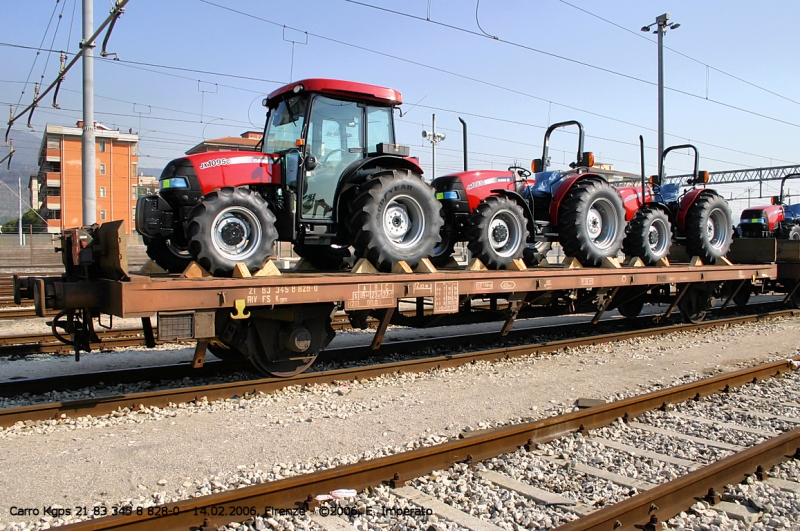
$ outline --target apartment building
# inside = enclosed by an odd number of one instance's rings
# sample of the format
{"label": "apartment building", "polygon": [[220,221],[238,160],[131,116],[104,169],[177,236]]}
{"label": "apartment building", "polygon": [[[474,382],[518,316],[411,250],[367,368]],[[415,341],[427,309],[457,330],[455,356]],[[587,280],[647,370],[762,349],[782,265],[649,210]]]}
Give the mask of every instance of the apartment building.
{"label": "apartment building", "polygon": [[[75,127],[52,125],[47,125],[39,152],[38,197],[41,215],[47,220],[47,230],[52,234],[83,225],[82,170],[82,121],[78,121]],[[120,132],[95,123],[96,149],[96,218],[99,223],[115,220],[124,220],[127,234],[133,232],[135,206],[140,187],[138,172],[138,134]]]}

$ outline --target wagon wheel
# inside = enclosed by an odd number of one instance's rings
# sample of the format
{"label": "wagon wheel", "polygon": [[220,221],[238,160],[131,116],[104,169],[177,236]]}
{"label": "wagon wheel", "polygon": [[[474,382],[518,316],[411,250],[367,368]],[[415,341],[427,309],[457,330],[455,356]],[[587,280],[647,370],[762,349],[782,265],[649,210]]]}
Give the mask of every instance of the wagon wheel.
{"label": "wagon wheel", "polygon": [[308,318],[300,324],[261,318],[253,318],[248,333],[248,358],[259,372],[278,377],[290,377],[304,372],[315,362],[319,351],[330,342],[334,334],[328,316]]}
{"label": "wagon wheel", "polygon": [[689,323],[698,324],[704,320],[709,310],[713,305],[715,301],[713,296],[706,287],[690,287],[685,295],[678,304],[679,311],[684,319]]}

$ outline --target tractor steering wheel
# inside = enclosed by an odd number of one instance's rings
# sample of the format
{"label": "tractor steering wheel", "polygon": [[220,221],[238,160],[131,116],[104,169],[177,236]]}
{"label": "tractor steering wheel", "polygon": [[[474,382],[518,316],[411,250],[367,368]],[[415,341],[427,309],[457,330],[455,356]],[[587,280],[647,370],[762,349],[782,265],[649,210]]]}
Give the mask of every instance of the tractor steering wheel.
{"label": "tractor steering wheel", "polygon": [[511,166],[507,169],[513,173],[515,173],[514,172],[524,179],[526,179],[531,176],[531,171],[526,168],[518,166]]}
{"label": "tractor steering wheel", "polygon": [[343,149],[336,149],[329,151],[323,158],[320,164],[327,165],[328,160],[331,155],[337,152],[343,153],[346,151]]}

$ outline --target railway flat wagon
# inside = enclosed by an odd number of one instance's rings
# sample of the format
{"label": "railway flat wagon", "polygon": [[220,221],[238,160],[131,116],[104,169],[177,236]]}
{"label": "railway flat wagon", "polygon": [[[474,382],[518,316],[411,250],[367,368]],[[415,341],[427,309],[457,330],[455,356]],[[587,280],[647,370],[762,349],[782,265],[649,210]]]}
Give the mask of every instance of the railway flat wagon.
{"label": "railway flat wagon", "polygon": [[98,342],[94,321],[103,314],[125,318],[141,318],[149,344],[156,344],[151,319],[158,318],[157,337],[161,340],[196,340],[194,363],[201,366],[207,350],[223,359],[248,359],[260,372],[286,377],[306,370],[335,335],[330,322],[336,312],[345,312],[354,326],[364,327],[368,315],[379,320],[371,347],[379,349],[389,323],[417,327],[498,319],[499,334],[506,335],[517,318],[593,311],[596,323],[605,312],[616,309],[626,317],[637,317],[645,303],[661,303],[666,309],[655,318],[664,319],[677,311],[687,320],[700,321],[719,298],[725,307],[747,295],[768,291],[784,293],[784,302],[800,308],[800,242],[784,242],[799,248],[782,250],[784,259],[764,263],[734,264],[724,258],[714,265],[701,265],[695,258],[683,263],[664,261],[664,267],[645,267],[637,258],[624,265],[608,259],[602,267],[585,268],[569,257],[562,264],[527,268],[522,260],[515,260],[505,271],[489,270],[476,259],[459,268],[437,269],[425,258],[413,270],[401,261],[392,272],[380,272],[363,258],[348,272],[303,271],[303,261],[292,269],[282,270],[269,260],[254,273],[244,266],[234,268],[233,277],[215,277],[193,262],[182,274],[150,273],[128,274],[122,222],[112,222],[95,227],[69,230],[63,237],[62,252],[66,273],[60,277],[17,277],[15,287],[17,299],[33,298],[38,313],[59,311],[53,322],[54,331],[78,353]]}

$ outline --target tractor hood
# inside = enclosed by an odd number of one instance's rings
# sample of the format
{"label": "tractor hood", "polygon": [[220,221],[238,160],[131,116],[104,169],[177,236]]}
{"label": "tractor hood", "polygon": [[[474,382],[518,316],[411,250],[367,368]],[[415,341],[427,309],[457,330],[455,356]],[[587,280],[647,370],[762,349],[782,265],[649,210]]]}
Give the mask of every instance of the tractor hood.
{"label": "tractor hood", "polygon": [[236,151],[217,151],[190,155],[170,162],[160,176],[160,187],[162,191],[185,188],[194,189],[197,185],[203,194],[227,186],[244,186],[260,184],[277,184],[281,182],[281,173],[278,156],[258,152]]}

